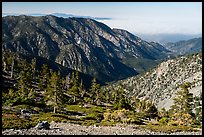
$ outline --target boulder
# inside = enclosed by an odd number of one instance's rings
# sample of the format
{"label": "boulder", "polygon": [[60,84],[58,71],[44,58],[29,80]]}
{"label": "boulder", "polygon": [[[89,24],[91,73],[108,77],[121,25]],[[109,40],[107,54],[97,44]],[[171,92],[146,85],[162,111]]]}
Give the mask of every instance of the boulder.
{"label": "boulder", "polygon": [[35,127],[35,128],[40,129],[50,129],[50,124],[46,121],[40,121]]}
{"label": "boulder", "polygon": [[48,112],[53,112],[53,108],[44,108],[44,110],[43,111],[47,113]]}
{"label": "boulder", "polygon": [[29,115],[24,115],[19,118],[27,119],[30,119],[32,117]]}
{"label": "boulder", "polygon": [[30,114],[31,112],[29,110],[23,109],[21,110],[21,114]]}
{"label": "boulder", "polygon": [[39,112],[35,110],[31,110],[31,114],[39,114]]}

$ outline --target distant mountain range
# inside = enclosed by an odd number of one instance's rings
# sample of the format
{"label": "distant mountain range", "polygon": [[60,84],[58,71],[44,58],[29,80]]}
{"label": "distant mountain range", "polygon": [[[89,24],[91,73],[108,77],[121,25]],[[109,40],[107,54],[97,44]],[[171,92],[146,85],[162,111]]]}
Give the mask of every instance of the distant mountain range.
{"label": "distant mountain range", "polygon": [[113,18],[105,17],[98,17],[84,16],[71,14],[61,13],[55,13],[47,14],[35,13],[25,14],[11,13],[2,13],[2,17],[9,16],[18,16],[22,15],[33,16],[37,16],[35,17],[41,16],[54,15],[52,16],[67,18],[71,17],[86,18],[98,20],[109,20]]}
{"label": "distant mountain range", "polygon": [[190,34],[192,35],[188,34],[138,34],[139,36],[140,37],[145,40],[148,41],[154,41],[158,42],[162,44],[170,43],[174,43],[180,41],[188,40],[190,39],[202,37],[202,34],[194,34],[196,35]]}
{"label": "distant mountain range", "polygon": [[168,43],[164,45],[165,47],[176,54],[181,55],[186,55],[199,52],[202,51],[202,38],[193,38],[195,39],[185,40],[187,41],[182,40],[184,41],[180,41],[173,43]]}

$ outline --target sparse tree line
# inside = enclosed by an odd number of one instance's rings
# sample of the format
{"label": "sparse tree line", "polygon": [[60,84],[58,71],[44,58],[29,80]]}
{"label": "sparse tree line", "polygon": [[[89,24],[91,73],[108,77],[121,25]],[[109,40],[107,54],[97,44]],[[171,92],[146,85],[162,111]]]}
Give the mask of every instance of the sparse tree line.
{"label": "sparse tree line", "polygon": [[[77,104],[82,105],[86,104],[101,105],[107,107],[107,112],[104,113],[104,119],[109,120],[116,120],[121,119],[122,116],[126,115],[142,115],[143,118],[156,119],[160,123],[164,124],[179,125],[200,125],[202,121],[202,108],[198,97],[194,97],[189,91],[190,83],[185,83],[181,86],[181,90],[177,92],[177,96],[174,100],[174,103],[168,111],[164,109],[158,110],[155,105],[151,101],[147,100],[140,100],[135,97],[127,97],[124,90],[123,85],[119,85],[117,89],[113,88],[101,88],[100,84],[97,83],[95,78],[92,80],[91,85],[88,89],[84,87],[83,81],[80,78],[78,72],[73,72],[65,77],[61,76],[60,72],[54,71],[48,67],[45,63],[40,70],[36,70],[36,59],[32,59],[31,64],[17,56],[19,55],[9,52],[3,52],[2,59],[2,69],[6,72],[10,72],[10,79],[17,79],[17,85],[7,90],[2,90],[2,103],[8,105],[28,104],[30,105],[44,107],[51,106],[54,113],[58,112],[63,109],[65,105],[70,105]],[[110,106],[112,107],[113,111],[110,111]],[[135,120],[129,119],[130,122]],[[194,113],[193,108],[196,108]],[[128,121],[127,118],[124,120]]]}

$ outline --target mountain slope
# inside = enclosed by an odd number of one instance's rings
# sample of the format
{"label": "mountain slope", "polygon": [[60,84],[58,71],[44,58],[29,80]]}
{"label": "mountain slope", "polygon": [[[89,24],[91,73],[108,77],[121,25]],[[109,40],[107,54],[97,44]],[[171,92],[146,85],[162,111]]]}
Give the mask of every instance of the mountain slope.
{"label": "mountain slope", "polygon": [[179,55],[186,55],[194,53],[199,52],[202,50],[202,38],[196,38],[192,39],[184,41],[180,41],[173,43],[168,43],[164,45],[166,48]]}
{"label": "mountain slope", "polygon": [[[2,52],[2,58],[5,58],[2,60],[2,64],[4,65],[3,69],[4,67],[5,69],[5,63],[7,62],[7,70],[2,70],[2,88],[6,90],[7,90],[10,88],[14,88],[17,83],[20,74],[19,65],[22,60],[24,60],[29,64],[31,63],[32,59],[35,59],[36,61],[36,73],[37,73],[42,70],[41,69],[44,63],[45,64],[47,65],[49,69],[52,69],[52,71],[60,72],[61,76],[65,78],[67,75],[71,75],[73,72],[76,73],[76,70],[71,69],[63,66],[53,61],[45,59],[46,58],[30,56],[26,56],[22,54],[16,53],[15,54],[11,52],[9,55],[4,52]],[[79,76],[81,79],[85,88],[89,88],[91,84],[91,82],[93,78],[89,75],[79,72]],[[16,57],[14,61],[15,62],[14,64],[13,75],[16,75],[11,78],[11,70],[8,69],[12,65],[8,65],[8,61],[4,60],[7,56],[7,60],[9,60],[11,55]],[[101,81],[97,80],[97,83],[104,85],[105,83]],[[38,87],[36,84],[35,88]]]}
{"label": "mountain slope", "polygon": [[[56,62],[64,66],[93,76],[102,81],[111,81],[121,79],[138,74],[137,70],[140,66],[135,65],[135,66],[128,65],[126,60],[130,59],[133,61],[146,59],[149,61],[156,62],[168,58],[171,52],[163,48],[162,45],[149,43],[139,38],[124,30],[112,29],[104,24],[91,19],[79,18],[61,18],[49,15],[50,16],[35,17],[22,15],[20,16],[10,16],[2,17],[2,47],[5,51],[9,49],[15,52],[17,51],[27,55],[39,56]],[[144,65],[145,69],[149,68]]]}
{"label": "mountain slope", "polygon": [[141,99],[151,99],[157,106],[159,108],[165,107],[167,110],[173,103],[173,98],[175,97],[175,93],[179,90],[179,86],[184,83],[187,82],[191,82],[192,84],[190,91],[191,92],[196,96],[200,96],[202,93],[202,53],[197,53],[199,54],[195,54],[178,58],[173,59],[163,62],[153,69],[143,75],[138,76],[129,78],[125,80],[123,80],[113,84],[112,87],[117,87],[117,85],[122,84],[126,91],[129,97],[130,96],[136,96]]}

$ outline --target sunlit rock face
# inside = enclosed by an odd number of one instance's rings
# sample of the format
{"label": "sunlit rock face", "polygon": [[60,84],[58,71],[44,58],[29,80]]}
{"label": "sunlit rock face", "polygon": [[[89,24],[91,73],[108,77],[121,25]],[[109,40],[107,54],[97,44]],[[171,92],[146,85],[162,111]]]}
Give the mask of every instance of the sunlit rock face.
{"label": "sunlit rock face", "polygon": [[202,96],[202,52],[191,55],[179,57],[177,58],[168,60],[163,62],[153,69],[140,76],[128,78],[124,80],[117,82],[111,86],[117,88],[119,84],[122,84],[125,89],[127,93],[130,97],[135,96],[141,99],[149,99],[153,101],[157,106],[160,109],[164,107],[164,108],[169,109],[172,104],[178,90],[181,90],[180,85],[186,82],[190,82],[191,86],[188,90],[195,96]]}
{"label": "sunlit rock face", "polygon": [[[61,18],[49,15],[49,16],[34,17],[22,15],[20,16],[10,16],[2,17],[2,49],[6,50],[10,49],[16,52],[20,52],[26,55],[30,55],[40,56],[50,60],[52,60],[66,67],[77,70],[95,77],[103,81],[112,81],[121,79],[138,74],[138,65],[132,66],[127,64],[127,60],[132,59],[128,62],[134,62],[140,59],[146,59],[153,62],[156,60],[160,60],[167,59],[171,52],[167,50],[161,45],[157,43],[149,43],[132,34],[127,31],[118,29],[112,29],[104,24],[88,18]],[[147,68],[150,66],[143,66]]]}

